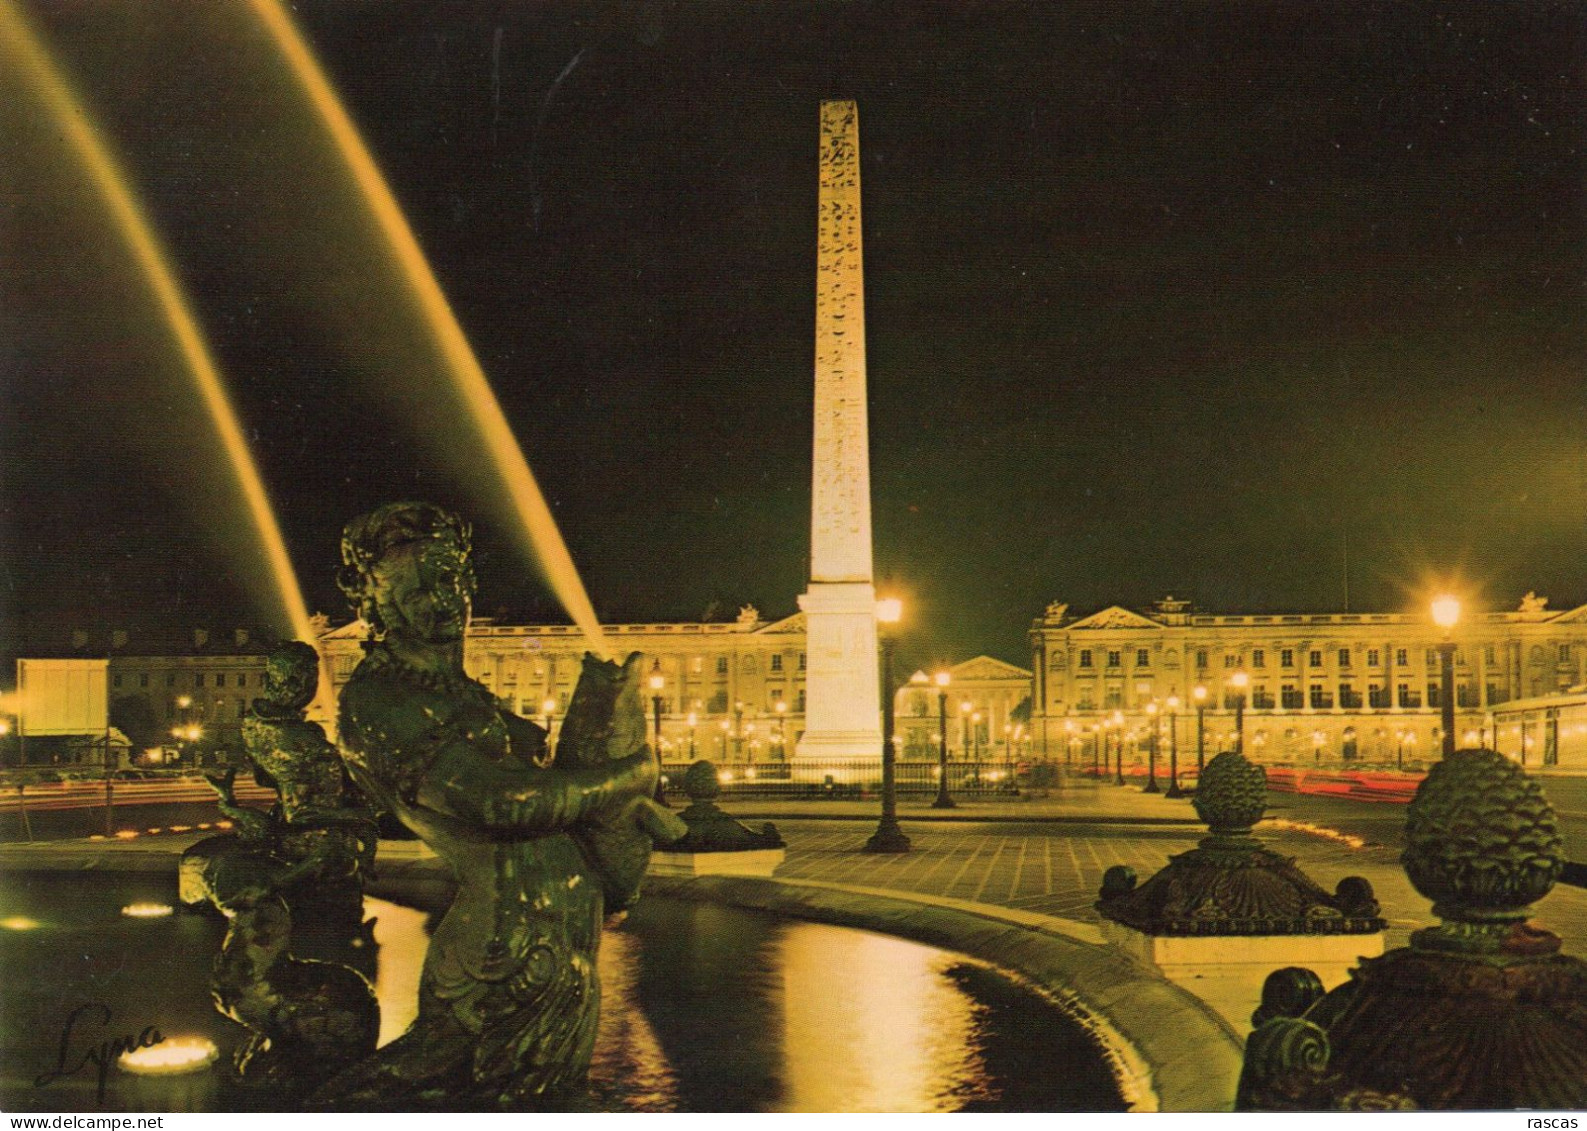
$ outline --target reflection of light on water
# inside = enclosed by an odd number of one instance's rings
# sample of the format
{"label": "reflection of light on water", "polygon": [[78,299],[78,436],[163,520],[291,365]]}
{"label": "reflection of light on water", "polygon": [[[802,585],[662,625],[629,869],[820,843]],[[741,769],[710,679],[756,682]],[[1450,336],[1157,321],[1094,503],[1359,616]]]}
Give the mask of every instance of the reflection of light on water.
{"label": "reflection of light on water", "polygon": [[963,1087],[983,1074],[970,1044],[973,1020],[970,1003],[943,974],[953,958],[933,948],[879,935],[802,924],[789,927],[779,954],[783,975],[787,1093],[785,1111],[920,1112],[958,1108],[964,1098]]}
{"label": "reflection of light on water", "polygon": [[404,907],[382,900],[366,897],[364,903],[366,917],[375,916],[374,937],[379,957],[374,989],[380,1009],[380,1030],[377,1043],[381,1047],[403,1034],[417,1016],[419,985],[429,939],[424,927],[428,917],[424,912]]}
{"label": "reflection of light on water", "polygon": [[171,905],[148,902],[139,902],[124,906],[121,910],[123,916],[134,918],[158,918],[171,915],[174,909]]}
{"label": "reflection of light on water", "polygon": [[38,929],[41,925],[39,921],[23,916],[10,916],[0,920],[0,928],[15,931],[24,931]]}
{"label": "reflection of light on water", "polygon": [[598,966],[602,990],[602,1008],[591,1078],[598,1081],[621,1081],[624,1107],[637,1111],[673,1111],[677,1105],[677,1078],[652,1025],[641,1008],[638,986],[640,941],[624,931],[607,931],[603,936]]}
{"label": "reflection of light on water", "polygon": [[136,1075],[173,1075],[200,1070],[214,1062],[218,1056],[217,1045],[204,1037],[182,1037],[168,1039],[152,1046],[123,1053],[116,1061],[123,1071]]}

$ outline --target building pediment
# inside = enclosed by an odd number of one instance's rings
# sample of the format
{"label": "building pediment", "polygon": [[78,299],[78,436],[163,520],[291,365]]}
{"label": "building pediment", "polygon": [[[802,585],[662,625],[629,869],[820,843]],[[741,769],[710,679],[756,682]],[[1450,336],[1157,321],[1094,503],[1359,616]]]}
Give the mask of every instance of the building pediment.
{"label": "building pediment", "polygon": [[1068,626],[1069,630],[1159,629],[1163,627],[1160,623],[1127,609],[1115,605],[1077,621]]}
{"label": "building pediment", "polygon": [[1017,680],[1028,681],[1032,675],[1030,671],[986,655],[982,655],[952,666],[950,672],[954,682],[982,680]]}
{"label": "building pediment", "polygon": [[1560,612],[1553,617],[1553,624],[1574,624],[1587,623],[1587,604],[1570,610]]}
{"label": "building pediment", "polygon": [[807,614],[801,611],[783,619],[769,623],[755,630],[755,634],[763,636],[769,635],[802,636],[807,635]]}
{"label": "building pediment", "polygon": [[367,638],[369,631],[368,625],[360,619],[355,619],[344,625],[330,629],[318,635],[320,640],[354,640],[361,641]]}

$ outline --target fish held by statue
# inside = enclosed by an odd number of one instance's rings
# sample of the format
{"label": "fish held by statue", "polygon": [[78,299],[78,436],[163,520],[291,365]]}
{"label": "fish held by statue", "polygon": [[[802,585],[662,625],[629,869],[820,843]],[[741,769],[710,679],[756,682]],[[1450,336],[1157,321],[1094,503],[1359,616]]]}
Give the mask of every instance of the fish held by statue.
{"label": "fish held by statue", "polygon": [[[621,666],[585,653],[581,675],[565,715],[552,764],[563,769],[586,768],[628,757],[647,748],[645,716],[640,688],[643,654],[634,651]],[[608,912],[623,911],[637,898],[654,843],[672,843],[689,831],[678,816],[647,795],[636,796],[581,827],[573,833],[602,882]],[[655,760],[652,787],[660,774],[659,760]]]}

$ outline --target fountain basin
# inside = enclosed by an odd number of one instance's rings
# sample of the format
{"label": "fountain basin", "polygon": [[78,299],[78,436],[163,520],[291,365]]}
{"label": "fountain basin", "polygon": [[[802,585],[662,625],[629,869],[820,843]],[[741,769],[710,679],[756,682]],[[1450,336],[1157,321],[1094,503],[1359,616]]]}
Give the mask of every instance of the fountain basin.
{"label": "fountain basin", "polygon": [[[784,1111],[1121,1110],[1126,1104],[1095,1035],[1021,979],[966,955],[870,932],[782,918],[769,913],[661,893],[659,885],[602,944],[601,967],[605,1002],[591,1083],[595,1106],[604,1110]],[[7,1111],[268,1110],[273,1097],[239,1095],[221,1080],[206,1089],[184,1076],[180,1095],[155,1090],[157,1079],[110,1072],[101,1103],[92,1067],[34,1086],[55,1065],[62,1021],[79,1003],[102,1000],[112,1016],[73,1035],[73,1047],[155,1025],[164,1036],[208,1037],[227,1059],[243,1033],[209,1005],[209,965],[223,930],[216,918],[190,913],[147,919],[124,918],[120,908],[137,901],[174,902],[175,876],[164,874],[11,873],[0,899],[0,916],[34,919],[38,927],[0,935],[0,976],[8,987],[0,1007],[0,1106]],[[367,965],[383,1002],[383,1042],[406,1026],[432,919],[420,908],[371,898],[367,910],[379,919]]]}

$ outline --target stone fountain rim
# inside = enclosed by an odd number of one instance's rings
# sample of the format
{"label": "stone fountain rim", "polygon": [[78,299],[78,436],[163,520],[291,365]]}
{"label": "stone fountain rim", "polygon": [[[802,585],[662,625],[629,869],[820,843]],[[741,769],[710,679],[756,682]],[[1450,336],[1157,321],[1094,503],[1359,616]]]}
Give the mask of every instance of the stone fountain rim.
{"label": "stone fountain rim", "polygon": [[658,896],[716,903],[905,938],[988,962],[1020,977],[1089,1030],[1101,1045],[1123,1096],[1133,1111],[1229,1111],[1232,1106],[1242,1062],[1243,1040],[1223,1019],[1198,999],[1166,981],[1152,977],[1103,942],[1100,929],[1092,925],[978,903],[825,882],[721,876],[657,877],[646,878],[646,891]]}

